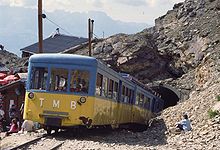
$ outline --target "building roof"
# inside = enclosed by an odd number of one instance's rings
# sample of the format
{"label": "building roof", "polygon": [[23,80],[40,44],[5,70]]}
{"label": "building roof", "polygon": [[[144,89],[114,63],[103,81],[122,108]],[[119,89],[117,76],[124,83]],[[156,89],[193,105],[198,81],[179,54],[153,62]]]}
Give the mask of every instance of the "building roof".
{"label": "building roof", "polygon": [[19,80],[12,82],[6,85],[0,86],[0,92],[4,90],[8,89],[16,85],[17,84],[21,84],[25,86],[25,82],[21,81],[22,80]]}
{"label": "building roof", "polygon": [[10,71],[4,64],[0,63],[0,72],[9,72]]}
{"label": "building roof", "polygon": [[15,74],[15,77],[17,77],[23,81],[26,81],[28,76],[28,73],[19,73]]}
{"label": "building roof", "polygon": [[[56,34],[54,35],[53,35],[48,38],[43,40],[43,52],[46,53],[58,53],[63,51],[67,49],[69,49],[83,43],[87,42],[89,40],[86,38],[71,36],[69,36],[61,34]],[[36,53],[38,53],[38,42],[36,43],[21,49],[21,51],[27,52],[35,54]]]}

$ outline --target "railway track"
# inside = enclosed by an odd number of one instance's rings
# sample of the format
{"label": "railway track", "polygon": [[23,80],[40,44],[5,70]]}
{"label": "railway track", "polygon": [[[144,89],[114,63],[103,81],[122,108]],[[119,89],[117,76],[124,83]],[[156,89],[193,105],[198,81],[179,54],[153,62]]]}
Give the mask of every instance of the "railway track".
{"label": "railway track", "polygon": [[36,138],[28,141],[26,142],[11,148],[7,148],[10,150],[19,150],[34,149],[32,150],[40,149],[55,150],[62,146],[62,145],[64,142],[65,141],[61,139],[57,139],[52,136],[44,135],[41,136]]}

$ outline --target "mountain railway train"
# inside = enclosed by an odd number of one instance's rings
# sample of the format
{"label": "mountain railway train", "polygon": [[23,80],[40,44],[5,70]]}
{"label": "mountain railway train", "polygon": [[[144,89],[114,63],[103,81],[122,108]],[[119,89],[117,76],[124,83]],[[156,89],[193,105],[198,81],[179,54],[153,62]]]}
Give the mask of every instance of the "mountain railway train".
{"label": "mountain railway train", "polygon": [[101,126],[111,126],[116,128],[122,125],[138,124],[143,125],[152,117],[153,113],[161,111],[163,108],[163,100],[156,94],[128,74],[118,73],[108,67],[107,65],[93,57],[70,54],[36,54],[29,57],[28,76],[25,99],[24,114],[24,119],[33,121],[42,124],[49,135],[52,130],[57,130],[63,128],[74,128],[84,126],[89,128]]}

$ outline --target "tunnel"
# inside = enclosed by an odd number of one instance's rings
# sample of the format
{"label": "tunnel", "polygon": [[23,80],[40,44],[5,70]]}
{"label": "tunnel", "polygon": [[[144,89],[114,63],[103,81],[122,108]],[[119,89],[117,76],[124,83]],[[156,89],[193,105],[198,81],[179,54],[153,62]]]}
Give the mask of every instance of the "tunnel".
{"label": "tunnel", "polygon": [[176,105],[180,99],[180,92],[176,89],[168,85],[164,84],[157,84],[159,85],[155,85],[151,87],[152,89],[161,95],[161,97],[164,101],[164,109],[168,108],[168,107]]}

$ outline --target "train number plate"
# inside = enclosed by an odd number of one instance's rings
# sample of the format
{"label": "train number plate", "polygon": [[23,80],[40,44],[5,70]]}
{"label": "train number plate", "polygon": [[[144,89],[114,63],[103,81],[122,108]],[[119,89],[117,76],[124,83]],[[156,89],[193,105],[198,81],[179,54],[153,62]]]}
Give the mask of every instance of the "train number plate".
{"label": "train number plate", "polygon": [[61,118],[45,118],[45,125],[50,126],[61,126],[61,122],[62,122]]}

